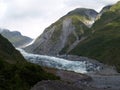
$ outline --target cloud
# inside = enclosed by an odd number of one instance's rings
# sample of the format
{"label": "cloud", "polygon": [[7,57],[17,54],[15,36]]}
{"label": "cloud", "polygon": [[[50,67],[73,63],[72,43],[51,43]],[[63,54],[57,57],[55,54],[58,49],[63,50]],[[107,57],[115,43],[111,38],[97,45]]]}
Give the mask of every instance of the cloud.
{"label": "cloud", "polygon": [[[5,13],[1,16],[2,18],[0,20],[0,27],[7,28],[13,30],[18,30],[20,31],[24,34],[35,38],[37,36],[41,34],[39,33],[42,33],[44,29],[60,17],[57,12],[61,9],[63,5],[62,0],[57,1],[57,0],[53,3],[53,2],[50,1],[52,0],[42,0],[44,1],[38,0],[5,0],[3,1],[2,2],[2,3],[7,5],[7,9]],[[1,13],[3,13],[2,11]]]}
{"label": "cloud", "polygon": [[0,27],[5,28],[7,28],[11,30],[18,30],[23,33],[23,34],[34,38],[41,34],[45,28],[49,26],[50,24],[54,22],[61,17],[67,13],[71,10],[72,10],[79,7],[92,8],[97,10],[98,12],[104,6],[108,4],[111,4],[116,2],[120,0],[0,0]]}
{"label": "cloud", "polygon": [[4,3],[0,3],[0,18],[3,17],[5,13],[7,8],[5,4]]}
{"label": "cloud", "polygon": [[8,6],[6,7],[8,7],[6,15],[7,13],[8,17],[14,17],[12,18],[16,17],[20,18],[18,17],[32,17],[45,16],[43,17],[50,15],[58,10],[62,7],[63,3],[62,4],[63,0],[52,0],[54,1],[48,0],[8,0],[10,1],[6,0],[3,2],[7,3]]}
{"label": "cloud", "polygon": [[117,2],[118,1],[120,0],[73,0],[75,1],[71,0],[67,0],[65,3],[67,4],[65,5],[69,5],[67,6],[72,8],[79,7],[84,7],[94,9],[98,11],[99,12],[102,8],[103,7],[106,5],[113,4]]}

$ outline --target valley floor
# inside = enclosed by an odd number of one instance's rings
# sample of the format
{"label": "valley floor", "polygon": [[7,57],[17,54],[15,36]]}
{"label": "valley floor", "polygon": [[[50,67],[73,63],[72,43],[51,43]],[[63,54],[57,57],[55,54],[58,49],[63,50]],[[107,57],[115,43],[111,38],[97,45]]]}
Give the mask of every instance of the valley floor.
{"label": "valley floor", "polygon": [[[105,65],[103,69],[102,70],[98,72],[94,72],[93,74],[93,72],[85,74],[82,74],[68,71],[55,69],[51,68],[48,68],[44,67],[45,70],[49,72],[53,73],[61,78],[61,81],[53,81],[47,80],[49,81],[43,81],[39,82],[32,88],[30,89],[33,90],[120,90],[120,74],[116,72],[115,68],[110,66]],[[68,60],[69,58],[69,60],[74,58],[74,60],[78,60],[79,58],[78,56],[68,56],[70,57],[66,57]],[[94,61],[92,62],[96,63],[98,62]],[[64,57],[62,56],[61,56],[59,57]],[[85,57],[84,58],[85,60]]]}
{"label": "valley floor", "polygon": [[[97,88],[97,90],[99,89],[102,90],[100,89],[105,90],[120,90],[120,84],[119,86],[120,82],[120,74],[118,73],[117,72],[115,68],[115,67],[110,66],[101,64],[103,68],[99,71],[96,72],[92,72],[87,74],[89,78],[90,76],[91,78],[91,80],[85,82],[85,79],[84,81],[82,77],[81,81],[82,80],[81,82],[78,78],[78,82],[76,79],[76,81],[78,88],[81,84],[82,82],[82,84],[85,83],[85,85],[89,88],[89,87],[93,88]],[[85,57],[74,56],[72,55],[68,55],[67,57],[64,56],[60,56],[69,60],[73,60],[73,57],[75,61],[77,60],[81,60],[81,58],[85,60],[89,60],[93,63],[98,63],[98,64],[100,63],[95,60],[89,59]],[[91,89],[87,89],[89,90]]]}
{"label": "valley floor", "polygon": [[32,90],[120,90],[120,84],[119,86],[120,80],[120,76],[119,74],[111,75],[106,75],[94,74],[88,75],[72,72],[60,70],[47,68],[47,69],[44,70],[48,70],[46,71],[51,72],[61,77],[61,80],[59,81],[50,81],[50,80],[38,82],[33,88],[30,89]]}
{"label": "valley floor", "polygon": [[[38,55],[26,53],[25,52],[23,53],[22,51],[23,56],[29,61],[29,59],[33,61],[37,64],[43,63],[44,62],[49,64],[45,64],[47,65],[51,65],[55,66],[51,68],[49,66],[47,67],[43,67],[43,69],[60,77],[62,79],[59,81],[49,81],[51,80],[43,81],[39,82],[30,89],[33,90],[120,90],[120,74],[116,71],[115,67],[110,66],[106,65],[103,64],[95,60],[87,58],[88,57],[82,57],[70,55],[57,56],[58,58],[55,57],[45,56]],[[61,66],[64,65],[63,61],[64,62],[69,63],[69,61],[73,61],[72,62],[76,61],[80,62],[84,61],[88,61],[88,66],[88,67],[85,66],[87,73],[82,74],[78,72],[78,73],[73,72],[76,71],[77,68],[73,68],[74,67],[70,65],[69,67],[73,69],[72,70],[74,71],[67,71],[67,69],[60,70],[59,68],[57,69],[54,68],[57,66],[63,67]],[[96,65],[100,67],[99,69],[93,69],[96,68]],[[86,63],[82,63],[86,65],[87,65]],[[68,65],[70,64],[64,64],[66,65],[64,66]],[[57,63],[61,63],[60,65]],[[41,60],[42,62],[40,62]],[[52,60],[52,64],[51,62]],[[63,58],[65,59],[62,59]],[[78,65],[77,66],[78,68]]]}

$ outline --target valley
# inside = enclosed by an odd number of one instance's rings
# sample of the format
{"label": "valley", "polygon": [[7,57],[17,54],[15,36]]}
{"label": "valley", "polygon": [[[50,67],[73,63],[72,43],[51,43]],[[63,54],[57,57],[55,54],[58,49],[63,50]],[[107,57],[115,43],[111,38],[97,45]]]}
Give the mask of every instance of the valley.
{"label": "valley", "polygon": [[85,8],[77,8],[69,12],[60,18],[45,29],[42,34],[37,37],[34,41],[32,38],[23,35],[17,31],[12,31],[5,29],[0,28],[0,90],[120,90],[120,50],[120,0],[116,4],[110,5],[103,7],[99,13],[93,9]]}
{"label": "valley", "polygon": [[[21,49],[18,49],[28,62],[34,63],[44,67],[46,71],[51,72],[56,75],[60,77],[64,82],[65,83],[61,84],[61,81],[54,81],[56,82],[50,81],[46,81],[40,82],[36,85],[34,86],[32,90],[36,89],[34,88],[44,89],[41,87],[47,88],[45,89],[49,90],[50,87],[51,89],[51,85],[50,83],[53,83],[53,85],[59,85],[60,83],[61,87],[65,86],[67,88],[61,88],[58,86],[56,88],[63,90],[68,89],[70,84],[70,87],[76,89],[74,90],[79,90],[85,88],[85,87],[87,88],[83,90],[99,90],[100,87],[100,90],[118,90],[120,89],[119,85],[120,81],[120,74],[118,73],[117,72],[115,68],[98,62],[98,61],[87,58],[86,57],[70,56],[66,57],[64,56],[64,58],[68,58],[67,59],[63,59],[63,57],[63,56],[58,56],[62,58],[61,58],[50,56],[43,55],[33,54],[28,53]],[[69,84],[64,84],[67,82],[69,82]],[[48,85],[47,87],[43,85]],[[71,59],[74,57],[74,60]],[[56,87],[54,86],[52,86],[54,88]],[[42,86],[40,85],[43,84]],[[70,58],[71,60],[69,60]],[[72,90],[71,88],[70,90]]]}

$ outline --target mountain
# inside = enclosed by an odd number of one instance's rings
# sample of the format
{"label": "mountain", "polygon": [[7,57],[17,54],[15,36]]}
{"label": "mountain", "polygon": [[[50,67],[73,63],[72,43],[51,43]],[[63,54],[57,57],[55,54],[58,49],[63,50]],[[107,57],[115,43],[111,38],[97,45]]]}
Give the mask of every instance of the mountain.
{"label": "mountain", "polygon": [[51,25],[47,28],[46,28],[42,34],[42,35],[39,36],[33,44],[25,48],[26,51],[28,52],[40,54],[55,55],[59,54],[63,52],[68,52],[72,49],[80,42],[87,38],[91,32],[90,29],[89,29],[92,24],[98,13],[95,11],[91,9],[79,8],[76,9],[72,11],[67,14]]}
{"label": "mountain", "polygon": [[78,8],[76,9],[71,11],[66,15],[64,16],[73,16],[78,15],[79,16],[79,20],[85,24],[86,26],[91,27],[94,22],[95,19],[98,14],[95,10],[91,9],[82,8]]}
{"label": "mountain", "polygon": [[[39,36],[34,43],[26,48],[24,49],[28,52],[42,54],[53,55],[64,54],[68,54],[84,56],[95,59],[103,63],[111,65],[116,66],[117,70],[120,71],[120,47],[120,0],[118,3],[104,7],[99,14],[92,10],[90,9],[78,8],[70,12],[66,15],[61,18],[57,21],[47,28],[45,30],[42,35]],[[92,21],[95,20],[95,23],[90,28],[87,22]],[[99,15],[101,16],[98,18]]]}
{"label": "mountain", "polygon": [[91,27],[93,33],[88,37],[90,38],[88,38],[77,45],[73,50],[68,53],[71,54],[83,56],[85,56],[96,59],[97,60],[98,60],[103,63],[111,65],[116,66],[117,69],[120,73],[120,2],[118,2],[118,3],[110,7],[110,9],[108,11],[104,12],[100,18],[100,19],[97,20],[92,27],[92,29]]}
{"label": "mountain", "polygon": [[101,15],[105,12],[109,11],[112,6],[113,5],[109,5],[102,8],[102,9],[98,14],[96,18],[96,20],[100,19]]}
{"label": "mountain", "polygon": [[56,79],[60,79],[59,78],[52,74],[45,72],[40,66],[32,64],[26,61],[20,53],[20,52],[16,50],[10,42],[1,35],[0,36],[0,90],[28,90],[35,84],[39,81],[44,80],[52,79],[52,80]]}
{"label": "mountain", "polygon": [[102,15],[103,13],[109,11],[112,6],[113,5],[110,5],[103,7],[103,9],[98,13]]}
{"label": "mountain", "polygon": [[12,31],[5,29],[0,29],[0,34],[1,34],[6,38],[16,47],[21,47],[28,44],[28,43],[32,42],[33,39],[25,36],[21,35],[21,33],[17,31]]}

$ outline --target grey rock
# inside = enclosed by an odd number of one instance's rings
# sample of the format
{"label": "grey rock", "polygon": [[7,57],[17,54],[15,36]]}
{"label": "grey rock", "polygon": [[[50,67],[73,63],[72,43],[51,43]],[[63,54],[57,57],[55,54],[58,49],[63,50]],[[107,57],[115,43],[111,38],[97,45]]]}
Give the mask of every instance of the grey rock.
{"label": "grey rock", "polygon": [[37,83],[31,90],[83,90],[79,88],[65,82],[61,81],[51,81],[47,80],[49,81],[42,81]]}

